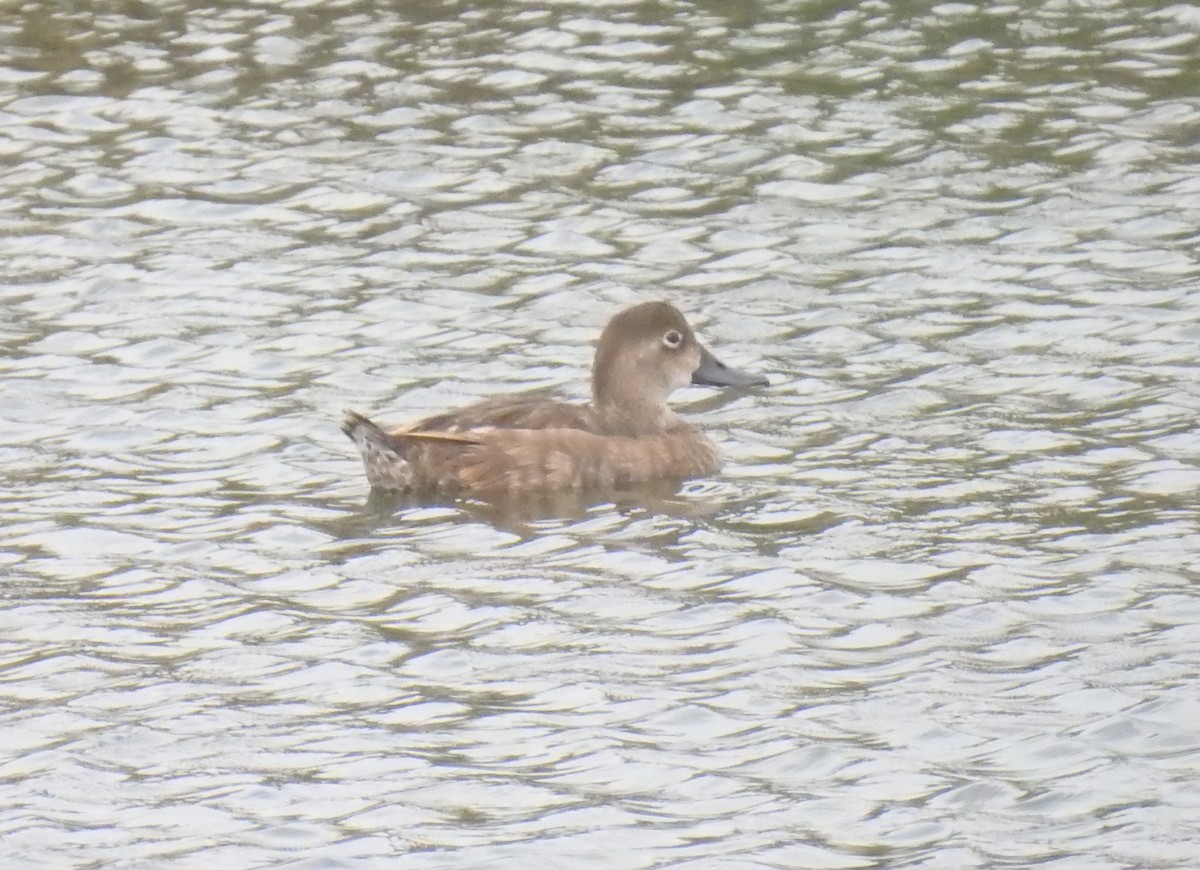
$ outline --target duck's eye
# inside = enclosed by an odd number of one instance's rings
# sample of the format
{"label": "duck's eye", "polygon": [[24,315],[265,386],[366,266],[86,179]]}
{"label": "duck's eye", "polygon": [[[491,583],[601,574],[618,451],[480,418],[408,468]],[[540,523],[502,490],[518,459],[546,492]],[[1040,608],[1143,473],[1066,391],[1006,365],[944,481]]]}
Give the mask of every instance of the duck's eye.
{"label": "duck's eye", "polygon": [[678,330],[670,330],[664,334],[662,341],[663,345],[669,349],[677,349],[683,343],[683,336]]}

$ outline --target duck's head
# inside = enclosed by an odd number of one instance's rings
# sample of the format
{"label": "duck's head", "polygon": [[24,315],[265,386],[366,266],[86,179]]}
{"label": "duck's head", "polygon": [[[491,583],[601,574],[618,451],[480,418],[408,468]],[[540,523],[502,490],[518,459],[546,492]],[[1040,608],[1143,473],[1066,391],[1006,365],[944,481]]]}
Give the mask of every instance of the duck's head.
{"label": "duck's head", "polygon": [[593,372],[593,398],[597,407],[641,415],[653,408],[666,412],[666,400],[675,389],[690,384],[729,387],[765,386],[769,383],[765,376],[737,370],[722,363],[700,342],[680,311],[666,302],[647,302],[624,310],[611,319],[601,335],[595,356]]}

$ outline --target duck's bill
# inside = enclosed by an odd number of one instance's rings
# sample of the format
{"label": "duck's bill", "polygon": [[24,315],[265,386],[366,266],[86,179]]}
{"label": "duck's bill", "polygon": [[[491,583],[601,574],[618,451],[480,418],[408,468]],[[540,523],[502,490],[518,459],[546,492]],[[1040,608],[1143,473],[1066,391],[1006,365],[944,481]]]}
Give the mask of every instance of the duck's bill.
{"label": "duck's bill", "polygon": [[692,375],[692,384],[721,387],[736,387],[769,386],[769,381],[764,375],[746,372],[727,366],[710,353],[707,349],[701,347],[701,363]]}

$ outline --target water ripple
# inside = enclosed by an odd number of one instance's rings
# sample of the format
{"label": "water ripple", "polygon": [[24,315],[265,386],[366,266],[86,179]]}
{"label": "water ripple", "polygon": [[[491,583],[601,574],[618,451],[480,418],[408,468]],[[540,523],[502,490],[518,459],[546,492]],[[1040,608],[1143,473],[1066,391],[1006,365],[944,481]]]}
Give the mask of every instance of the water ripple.
{"label": "water ripple", "polygon": [[[383,9],[351,0],[335,7],[212,9],[185,2],[91,13],[33,8],[1,24],[1,260],[0,449],[10,484],[0,496],[0,731],[5,865],[214,863],[251,865],[704,867],[1195,866],[1197,605],[1196,298],[1195,55],[1200,23],[1188,8],[940,5],[910,16],[882,6],[636,9],[625,3]],[[348,404],[399,422],[492,393],[547,389],[582,398],[594,334],[615,308],[650,295],[676,301],[725,360],[771,373],[771,389],[735,397],[683,390],[678,408],[713,434],[728,459],[721,476],[658,493],[544,512],[370,500],[336,415]]]}

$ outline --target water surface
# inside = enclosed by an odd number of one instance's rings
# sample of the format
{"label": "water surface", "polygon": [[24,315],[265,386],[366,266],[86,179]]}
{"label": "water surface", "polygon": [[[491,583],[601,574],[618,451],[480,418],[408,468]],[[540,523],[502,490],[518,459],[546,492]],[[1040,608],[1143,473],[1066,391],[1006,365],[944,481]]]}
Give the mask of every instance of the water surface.
{"label": "water surface", "polygon": [[[0,851],[6,867],[276,866],[702,868],[1193,868],[1200,862],[1198,568],[1200,264],[1197,259],[1200,15],[1163,3],[936,5],[908,15],[885,3],[450,4],[284,3],[218,9],[190,2],[65,7],[32,0],[0,21],[0,445]],[[582,398],[593,339],[615,309],[650,297],[678,304],[723,360],[772,375],[770,390],[729,395],[687,389],[677,405],[721,442],[728,468],[667,498],[621,500],[549,518],[514,518],[466,505],[399,505],[369,499],[353,448],[336,429],[343,406],[395,423],[494,393],[546,389]]]}

